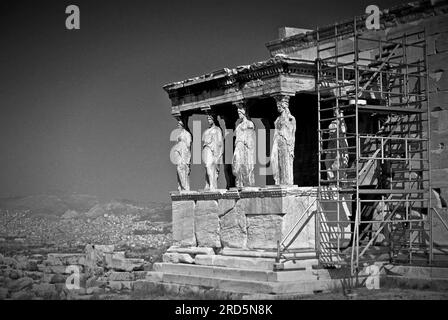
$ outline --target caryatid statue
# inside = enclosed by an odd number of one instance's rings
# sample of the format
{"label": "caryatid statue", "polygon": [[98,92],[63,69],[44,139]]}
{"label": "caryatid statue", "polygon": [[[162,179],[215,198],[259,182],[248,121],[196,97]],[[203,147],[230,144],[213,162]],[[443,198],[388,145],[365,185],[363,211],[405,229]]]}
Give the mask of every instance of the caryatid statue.
{"label": "caryatid statue", "polygon": [[275,185],[293,185],[293,166],[295,142],[296,122],[295,117],[291,115],[289,108],[289,96],[275,96],[278,111],[280,114],[275,122],[275,129],[273,139],[273,146],[271,154],[271,163]]}
{"label": "caryatid statue", "polygon": [[216,115],[208,114],[207,118],[209,126],[209,128],[203,133],[202,138],[203,143],[202,148],[202,159],[205,165],[206,173],[206,181],[205,190],[217,190],[217,185],[219,173],[219,166],[222,161],[222,157],[224,148],[222,131],[217,125],[217,120]]}
{"label": "caryatid statue", "polygon": [[238,106],[238,116],[241,121],[237,126],[235,130],[235,146],[232,164],[232,169],[236,179],[236,187],[240,187],[252,186],[255,184],[254,173],[254,169],[256,157],[256,140],[255,125],[247,116],[247,108],[240,103]]}
{"label": "caryatid statue", "polygon": [[190,171],[191,153],[190,149],[192,140],[192,135],[187,129],[187,119],[185,118],[177,117],[178,123],[178,129],[177,142],[173,148],[173,161],[176,166],[177,170],[177,174],[178,188],[179,191],[189,191],[190,189],[189,179]]}
{"label": "caryatid statue", "polygon": [[[338,108],[334,108],[333,112],[334,120],[330,124],[328,128],[328,142],[325,160],[325,164],[327,172],[327,176],[329,180],[333,180],[337,178],[337,174],[338,170],[347,168],[349,159],[348,149],[348,142],[346,136],[347,129],[342,110]],[[342,179],[346,178],[346,172],[342,170],[339,173],[339,178]]]}

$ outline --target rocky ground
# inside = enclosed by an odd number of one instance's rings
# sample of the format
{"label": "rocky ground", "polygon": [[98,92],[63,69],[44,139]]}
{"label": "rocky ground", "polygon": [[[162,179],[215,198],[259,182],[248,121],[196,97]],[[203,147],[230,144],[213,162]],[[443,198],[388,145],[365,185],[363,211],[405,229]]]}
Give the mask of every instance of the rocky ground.
{"label": "rocky ground", "polygon": [[[127,203],[116,201],[101,204],[97,202],[83,203],[83,211],[66,205],[56,198],[57,202],[51,197],[51,203],[45,202],[45,208],[52,214],[45,214],[45,209],[19,208],[0,209],[0,299],[128,299],[132,290],[134,281],[145,278],[147,271],[151,270],[152,263],[161,260],[161,256],[171,244],[171,225],[165,207],[142,207]],[[80,289],[67,290],[66,281],[72,271],[67,269],[68,265],[77,266],[80,271]],[[92,250],[88,250],[90,244],[97,244],[92,258]],[[158,292],[155,297],[163,297],[163,293]]]}
{"label": "rocky ground", "polygon": [[42,299],[57,300],[61,299],[80,300],[101,299],[104,294],[109,299],[113,296],[129,294],[132,290],[134,282],[139,279],[144,279],[151,268],[151,263],[143,259],[125,257],[125,252],[115,251],[114,245],[87,245],[83,253],[63,253],[20,255],[9,257],[0,255],[0,299],[26,300],[33,299]]}

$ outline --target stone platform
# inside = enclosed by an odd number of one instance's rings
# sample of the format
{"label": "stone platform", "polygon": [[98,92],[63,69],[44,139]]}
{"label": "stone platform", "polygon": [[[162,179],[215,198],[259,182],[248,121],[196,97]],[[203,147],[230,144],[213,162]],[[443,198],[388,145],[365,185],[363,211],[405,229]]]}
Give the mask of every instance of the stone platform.
{"label": "stone platform", "polygon": [[[271,186],[264,188],[254,188],[222,190],[211,192],[171,192],[172,203],[173,231],[174,245],[164,254],[162,263],[155,263],[154,268],[155,282],[166,285],[203,287],[238,294],[305,294],[332,289],[333,280],[321,276],[319,272],[312,270],[318,263],[315,251],[315,229],[314,214],[317,209],[315,202],[318,189],[310,187],[284,186]],[[284,263],[284,271],[280,272],[274,270],[278,242],[283,240],[287,241],[296,234],[291,228],[302,229],[300,234],[289,247],[295,251],[296,262]],[[301,222],[294,226],[301,216]]]}
{"label": "stone platform", "polygon": [[[288,187],[273,186],[265,188],[252,188],[248,190],[226,190],[210,192],[171,192],[172,204],[173,228],[173,239],[176,245],[183,247],[209,247],[215,249],[227,248],[259,250],[275,250],[278,242],[284,238],[305,210],[317,197],[317,188],[292,186]],[[315,236],[314,213],[316,209],[315,203],[302,220],[305,226],[300,235],[290,247],[296,249],[315,249]],[[295,227],[300,228],[302,223]],[[293,231],[290,236],[294,235]]]}
{"label": "stone platform", "polygon": [[243,250],[224,250],[217,254],[211,251],[206,252],[205,248],[189,248],[171,247],[163,257],[163,262],[154,264],[153,281],[166,286],[191,286],[201,288],[206,288],[240,295],[261,294],[275,295],[308,294],[333,290],[337,284],[325,270],[314,270],[318,263],[314,252],[303,253],[300,260],[286,264],[284,271],[273,271],[275,260],[275,252]]}
{"label": "stone platform", "polygon": [[[302,260],[297,261],[295,268],[289,266],[282,271],[273,271],[274,258],[256,257],[257,252],[248,253],[244,256],[222,255],[198,253],[194,256],[187,254],[193,259],[190,263],[180,262],[171,262],[174,256],[185,254],[172,251],[164,256],[165,262],[154,263],[154,271],[148,273],[146,279],[138,281],[134,286],[134,290],[142,292],[157,289],[168,293],[185,292],[194,294],[201,293],[207,298],[226,299],[293,299],[305,295],[337,291],[365,287],[366,280],[369,276],[367,266],[361,270],[356,278],[351,277],[350,268],[330,269],[319,268],[315,259],[311,256],[303,256]],[[380,272],[380,281],[381,287],[429,287],[448,289],[448,268],[414,267],[393,265],[384,262],[376,264]]]}

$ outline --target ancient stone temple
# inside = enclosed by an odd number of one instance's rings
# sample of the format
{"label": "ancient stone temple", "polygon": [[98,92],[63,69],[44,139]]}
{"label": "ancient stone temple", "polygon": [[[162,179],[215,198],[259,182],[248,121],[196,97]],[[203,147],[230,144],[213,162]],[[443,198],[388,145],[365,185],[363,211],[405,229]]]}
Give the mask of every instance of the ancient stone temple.
{"label": "ancient stone temple", "polygon": [[[225,150],[234,154],[232,163],[215,164],[213,169],[207,170],[207,180],[211,180],[204,191],[191,190],[172,193],[173,209],[173,237],[180,245],[204,247],[219,249],[237,249],[276,250],[277,244],[289,231],[291,226],[316,197],[316,189],[310,186],[317,185],[316,166],[316,145],[310,137],[317,134],[314,127],[316,122],[308,120],[316,117],[312,111],[314,87],[314,62],[278,56],[267,61],[234,69],[227,69],[205,76],[165,86],[173,102],[172,115],[189,116],[193,114],[200,114],[211,119],[218,117],[224,120],[226,128],[218,128],[214,123],[210,133],[204,133],[203,153],[204,167],[213,153],[222,157],[222,129],[235,129],[235,144],[233,150]],[[273,132],[271,156],[272,176],[265,177],[272,183],[262,187],[254,187],[254,166],[256,159],[254,118],[259,118]],[[294,247],[314,249],[314,227],[310,224],[303,236],[297,239]],[[221,166],[220,175],[230,167],[233,178],[227,180],[228,189],[220,190],[216,189],[216,166]],[[296,158],[294,150],[299,151]],[[218,163],[217,159],[209,163]],[[238,113],[241,118],[238,124]],[[206,152],[209,148],[216,149]]]}
{"label": "ancient stone temple", "polygon": [[[410,252],[398,252],[412,263],[417,255],[424,254],[433,264],[435,241],[438,247],[448,244],[439,231],[446,225],[443,207],[432,215],[431,199],[446,197],[448,161],[441,141],[437,152],[435,144],[426,142],[443,140],[443,121],[446,111],[446,76],[443,71],[446,66],[448,23],[448,6],[446,2],[421,1],[382,11],[380,30],[369,30],[365,23],[366,15],[314,30],[281,27],[278,39],[267,44],[270,56],[264,61],[222,70],[163,86],[171,101],[171,114],[180,121],[180,128],[188,128],[190,116],[197,115],[208,119],[209,127],[202,134],[201,150],[189,150],[190,144],[182,144],[188,161],[192,152],[201,152],[205,174],[204,189],[194,190],[188,187],[189,167],[185,161],[177,163],[180,190],[171,192],[174,244],[164,256],[164,263],[155,265],[164,275],[163,281],[193,285],[203,285],[242,292],[286,294],[319,290],[333,283],[332,277],[323,271],[311,272],[312,268],[349,264],[358,271],[359,261],[368,256],[374,260],[390,262],[397,257],[392,230],[402,230],[394,222],[405,219],[406,224],[418,223],[438,232],[419,234],[407,229],[402,233],[410,239],[425,238],[428,251],[422,253],[410,245]],[[253,122],[263,123],[266,136],[266,156],[270,158],[263,185],[254,184],[254,164],[257,160],[256,127]],[[226,178],[226,189],[218,189],[217,179],[220,174]],[[225,131],[232,130],[234,139],[229,150]],[[192,140],[185,130],[178,141]],[[233,153],[232,162],[224,161],[224,154]],[[368,225],[373,235],[366,235]],[[421,80],[409,80],[417,75]],[[429,129],[429,121],[436,124]],[[397,168],[398,158],[403,160]],[[400,125],[403,131],[395,131]]]}

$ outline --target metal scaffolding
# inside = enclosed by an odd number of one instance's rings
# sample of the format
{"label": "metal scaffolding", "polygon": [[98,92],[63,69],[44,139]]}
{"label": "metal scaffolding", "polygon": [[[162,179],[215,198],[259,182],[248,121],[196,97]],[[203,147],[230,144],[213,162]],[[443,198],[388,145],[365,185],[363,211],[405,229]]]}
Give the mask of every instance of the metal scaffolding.
{"label": "metal scaffolding", "polygon": [[317,233],[319,262],[327,266],[350,265],[354,274],[363,263],[377,261],[383,255],[388,255],[392,262],[415,264],[433,264],[432,216],[430,186],[429,104],[425,30],[386,38],[379,32],[357,32],[356,17],[352,27],[334,25],[333,32],[317,32],[316,88],[318,96],[319,170]]}

